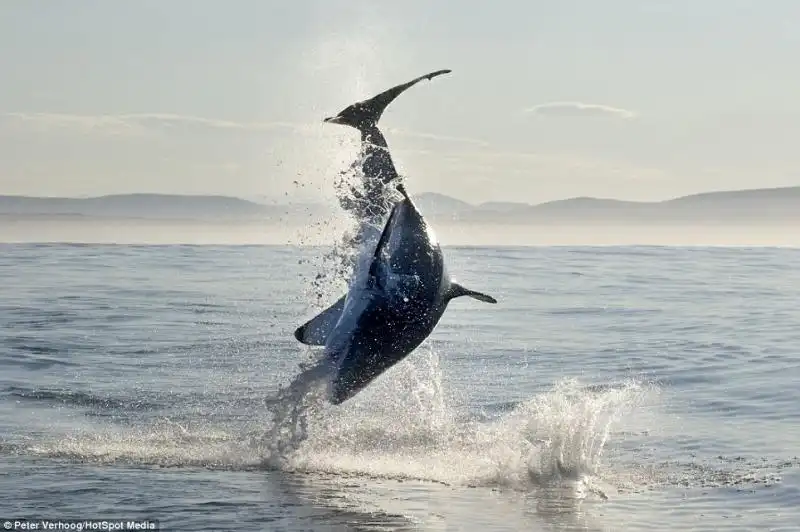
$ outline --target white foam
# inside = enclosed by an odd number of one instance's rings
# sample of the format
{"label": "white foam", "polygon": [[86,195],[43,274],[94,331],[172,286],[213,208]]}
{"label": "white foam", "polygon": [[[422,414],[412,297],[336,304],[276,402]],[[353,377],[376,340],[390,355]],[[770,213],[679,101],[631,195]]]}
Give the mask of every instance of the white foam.
{"label": "white foam", "polygon": [[442,374],[436,353],[423,347],[345,404],[334,406],[324,402],[321,385],[325,376],[314,365],[269,403],[263,419],[254,419],[246,426],[212,426],[199,423],[178,424],[163,419],[141,428],[113,427],[95,428],[36,442],[27,448],[28,453],[102,462],[128,462],[165,466],[199,466],[219,468],[269,467],[289,470],[400,479],[418,479],[465,486],[492,486],[529,490],[565,480],[581,482],[601,474],[601,460],[609,431],[619,416],[640,404],[649,389],[632,381],[600,391],[588,389],[573,379],[556,383],[551,391],[533,397],[489,422],[470,419],[453,407],[442,386]]}
{"label": "white foam", "polygon": [[297,470],[432,480],[450,484],[496,486],[526,489],[564,478],[577,479],[598,474],[600,461],[610,428],[619,415],[637,405],[645,393],[645,388],[633,382],[601,391],[588,391],[573,380],[559,382],[551,392],[530,399],[494,421],[482,422],[461,419],[443,395],[437,354],[423,349],[414,362],[403,362],[389,375],[376,381],[370,390],[339,407],[320,407],[308,419],[306,436],[285,459],[285,467]]}
{"label": "white foam", "polygon": [[246,440],[235,436],[233,432],[225,429],[193,424],[186,426],[163,419],[147,426],[134,428],[106,426],[80,430],[63,435],[54,435],[29,444],[24,450],[27,454],[108,464],[121,462],[168,467],[188,467],[192,466],[228,468],[237,468],[255,467],[260,463],[261,457],[256,449]]}

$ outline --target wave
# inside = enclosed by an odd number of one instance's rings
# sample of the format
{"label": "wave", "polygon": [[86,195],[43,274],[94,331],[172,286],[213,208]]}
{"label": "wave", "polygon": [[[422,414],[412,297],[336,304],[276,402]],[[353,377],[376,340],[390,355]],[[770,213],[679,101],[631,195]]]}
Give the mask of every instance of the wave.
{"label": "wave", "polygon": [[120,409],[143,410],[155,410],[163,406],[140,399],[103,396],[81,391],[54,388],[50,389],[44,388],[37,389],[17,386],[8,386],[0,393],[9,395],[18,401],[40,401],[71,406],[84,407],[99,409]]}

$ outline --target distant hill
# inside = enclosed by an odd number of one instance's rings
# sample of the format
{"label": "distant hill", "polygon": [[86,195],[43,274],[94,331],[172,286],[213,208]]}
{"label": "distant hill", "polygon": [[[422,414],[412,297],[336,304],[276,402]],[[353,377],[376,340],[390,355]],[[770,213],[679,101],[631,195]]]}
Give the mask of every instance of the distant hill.
{"label": "distant hill", "polygon": [[[219,196],[148,194],[124,194],[85,198],[32,197],[22,196],[0,196],[0,215],[52,216],[73,216],[115,218],[175,219],[201,220],[206,219],[276,219],[298,213],[302,206],[266,205],[233,197]],[[311,208],[320,208],[316,205]]]}
{"label": "distant hill", "polygon": [[787,187],[783,188],[713,192],[691,195],[658,202],[640,202],[582,197],[554,201],[536,205],[514,204],[502,210],[483,204],[461,214],[458,219],[479,223],[498,223],[523,224],[550,223],[568,224],[585,223],[616,223],[627,224],[672,223],[678,224],[699,223],[742,224],[791,221],[800,221],[800,187]]}
{"label": "distant hill", "polygon": [[511,224],[518,225],[555,223],[562,224],[607,223],[637,224],[656,223],[721,223],[726,224],[795,221],[800,222],[800,187],[785,187],[781,188],[712,192],[696,194],[658,202],[639,202],[587,197],[579,197],[553,201],[534,205],[515,202],[492,202],[473,205],[459,201],[455,204],[448,196],[423,194],[431,211],[427,211],[420,202],[420,209],[434,219],[443,215],[463,222],[489,224]]}
{"label": "distant hill", "polygon": [[427,192],[412,196],[414,201],[420,211],[431,217],[442,216],[451,216],[458,213],[468,211],[476,208],[472,204],[443,194]]}
{"label": "distant hill", "polygon": [[[475,205],[443,194],[425,193],[415,195],[415,200],[422,213],[434,220],[468,223],[525,225],[534,224],[633,223],[721,223],[725,224],[800,221],[800,187],[700,193],[659,202],[637,202],[586,197],[571,198],[534,205],[515,202],[491,202]],[[0,196],[0,216],[65,216],[161,219],[234,220],[246,219],[266,221],[293,218],[301,222],[311,216],[330,216],[332,207],[320,204],[266,204],[225,196],[194,196],[151,194],[125,194],[83,199],[15,196]]]}

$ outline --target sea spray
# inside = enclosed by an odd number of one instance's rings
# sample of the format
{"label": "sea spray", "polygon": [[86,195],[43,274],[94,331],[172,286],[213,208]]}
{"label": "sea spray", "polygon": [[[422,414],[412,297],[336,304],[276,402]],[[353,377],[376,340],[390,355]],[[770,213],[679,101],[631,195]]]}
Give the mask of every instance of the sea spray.
{"label": "sea spray", "polygon": [[[437,352],[424,346],[378,378],[372,386],[347,403],[333,407],[324,400],[327,370],[324,365],[311,365],[271,400],[255,405],[247,419],[218,420],[187,418],[179,421],[162,418],[139,426],[89,426],[19,444],[16,452],[100,463],[130,463],[175,467],[196,466],[227,469],[263,468],[393,479],[418,479],[458,486],[497,487],[527,492],[555,489],[577,496],[582,492],[599,492],[592,486],[606,484],[622,490],[620,483],[626,476],[618,464],[602,464],[603,451],[611,430],[628,429],[635,420],[625,415],[650,397],[653,387],[630,381],[613,386],[591,387],[571,379],[556,382],[551,390],[516,404],[488,420],[454,405],[446,390]],[[681,482],[701,482],[716,470],[682,469]],[[721,478],[736,479],[737,472],[721,474]],[[670,484],[679,482],[667,476],[660,482]],[[644,481],[653,484],[657,470]],[[772,464],[755,465],[750,468],[770,468]]]}
{"label": "sea spray", "polygon": [[[253,445],[264,452],[263,463],[273,467],[286,467],[288,458],[307,437],[309,417],[318,411],[324,403],[333,368],[327,361],[321,358],[319,349],[306,348],[306,361],[300,363],[301,372],[286,386],[280,389],[276,395],[265,402],[274,417],[265,436],[253,440]],[[328,306],[346,289],[357,268],[359,254],[364,255],[364,226],[359,224],[358,219],[363,203],[362,180],[359,159],[339,173],[334,185],[337,199],[348,217],[350,225],[321,257],[310,262],[316,263],[317,270],[305,288],[311,310],[318,311]],[[307,231],[321,230],[328,222],[324,221],[310,227]]]}
{"label": "sea spray", "polygon": [[639,383],[631,382],[598,390],[582,387],[576,379],[566,379],[557,383],[551,392],[534,398],[520,405],[515,412],[515,416],[536,421],[525,426],[528,441],[542,442],[534,459],[528,464],[531,478],[540,483],[561,478],[578,479],[585,476],[593,476],[599,473],[600,460],[611,428],[621,415],[638,405],[645,391]]}
{"label": "sea spray", "polygon": [[[558,382],[551,391],[521,403],[492,421],[482,422],[467,419],[456,411],[441,391],[441,374],[434,370],[436,353],[423,350],[399,364],[351,403],[310,421],[306,438],[292,456],[290,462],[293,469],[398,478],[424,479],[456,485],[481,485],[526,490],[564,481],[577,481],[598,474],[603,445],[615,420],[639,402],[643,391],[637,383],[629,383],[599,391],[581,387],[577,381]],[[429,370],[423,379],[414,378]]]}
{"label": "sea spray", "polygon": [[288,457],[308,437],[308,420],[324,403],[332,369],[331,365],[324,360],[305,368],[288,386],[281,389],[275,397],[268,400],[266,405],[273,415],[272,423],[266,434],[259,441],[253,442],[267,453],[262,458],[265,464],[274,467],[286,467]]}

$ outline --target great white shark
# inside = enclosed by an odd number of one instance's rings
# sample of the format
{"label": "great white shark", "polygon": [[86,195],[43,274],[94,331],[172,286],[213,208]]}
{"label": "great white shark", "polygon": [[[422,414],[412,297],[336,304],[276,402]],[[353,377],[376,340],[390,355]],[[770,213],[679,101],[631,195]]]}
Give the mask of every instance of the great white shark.
{"label": "great white shark", "polygon": [[323,363],[328,364],[333,376],[330,381],[329,400],[337,405],[355,395],[379,375],[407,356],[430,335],[453,298],[466,295],[488,303],[497,303],[493,297],[464,287],[449,276],[438,239],[401,184],[385,139],[377,124],[385,108],[401,93],[420,81],[450,72],[450,70],[439,70],[394,87],[374,97],[352,105],[324,122],[352,126],[360,131],[362,144],[361,163],[363,191],[342,205],[361,220],[357,242],[361,247],[361,255],[356,261],[348,292],[335,303],[294,331],[296,339],[304,344],[324,346]]}

